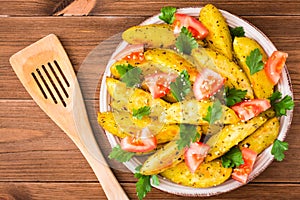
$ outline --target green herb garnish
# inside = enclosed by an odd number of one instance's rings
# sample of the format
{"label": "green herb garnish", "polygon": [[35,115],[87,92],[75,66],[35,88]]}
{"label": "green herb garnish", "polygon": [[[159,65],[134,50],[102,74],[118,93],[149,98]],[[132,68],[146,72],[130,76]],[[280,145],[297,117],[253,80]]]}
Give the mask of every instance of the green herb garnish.
{"label": "green herb garnish", "polygon": [[[155,185],[159,185],[159,180],[157,176],[158,175],[144,175],[138,172],[137,171],[134,175],[138,180],[136,184],[136,189],[137,195],[139,199],[140,200],[141,200],[145,197],[147,193],[151,191],[152,188],[150,180],[151,180],[152,177],[152,183]],[[138,171],[140,170],[141,166],[139,166],[135,169]]]}
{"label": "green herb garnish", "polygon": [[271,154],[275,156],[273,157],[278,161],[282,161],[284,159],[285,155],[284,156],[284,151],[288,150],[288,143],[286,142],[281,141],[277,139],[276,139],[274,143],[273,144],[272,151],[271,149]]}
{"label": "green herb garnish", "polygon": [[213,124],[218,120],[221,118],[222,114],[222,107],[221,102],[217,99],[213,104],[213,105],[208,107],[207,115],[202,119],[206,121],[210,124]]}
{"label": "green herb garnish", "polygon": [[120,145],[118,145],[114,147],[108,157],[111,159],[114,159],[120,162],[126,162],[130,160],[130,159],[136,154],[132,152],[128,152],[121,149]]}
{"label": "green herb garnish", "polygon": [[172,24],[174,22],[175,18],[174,14],[175,14],[177,9],[175,7],[167,6],[165,8],[164,6],[161,10],[161,15],[159,16],[159,20],[160,19],[167,23],[168,24]]}
{"label": "green herb garnish", "polygon": [[125,74],[121,76],[121,81],[125,83],[126,83],[127,88],[128,87],[139,87],[142,81],[142,70],[140,68],[136,67],[132,68],[134,69],[131,69],[125,73]]}
{"label": "green herb garnish", "polygon": [[224,155],[221,158],[222,163],[223,167],[228,168],[238,167],[242,164],[244,164],[244,161],[242,157],[242,153],[240,149],[237,147],[233,147],[235,148],[231,148],[229,152],[228,152]]}
{"label": "green herb garnish", "polygon": [[144,117],[142,116],[147,116],[149,115],[151,110],[149,109],[152,109],[148,106],[142,106],[144,107],[140,107],[139,109],[133,109],[133,117],[135,117],[140,120]]}
{"label": "green herb garnish", "polygon": [[192,34],[186,27],[182,27],[181,31],[178,37],[177,37],[175,45],[179,52],[186,54],[191,54],[192,49],[197,48],[198,48],[198,44],[196,40],[192,35]]}
{"label": "green herb garnish", "polygon": [[247,90],[241,90],[234,88],[225,87],[225,104],[229,107],[235,105],[235,104],[240,102],[244,99],[247,92]]}
{"label": "green herb garnish", "polygon": [[189,92],[190,94],[191,88],[191,84],[189,80],[189,75],[187,71],[185,70],[183,70],[180,74],[175,80],[175,82],[171,82],[170,87],[172,95],[173,95],[178,102],[182,101]]}
{"label": "green herb garnish", "polygon": [[245,32],[243,27],[240,26],[238,27],[233,28],[229,27],[229,28],[232,39],[232,40],[236,37],[243,37],[245,36]]}
{"label": "green herb garnish", "polygon": [[180,137],[177,141],[178,149],[180,150],[186,147],[189,147],[191,143],[195,142],[200,138],[200,134],[198,133],[195,125],[185,124],[180,124]]}
{"label": "green herb garnish", "polygon": [[282,96],[282,95],[279,91],[275,91],[269,99],[271,102],[271,104],[275,111],[277,117],[284,116],[286,115],[287,110],[292,110],[294,107],[294,102],[291,96],[286,95],[283,99]]}
{"label": "green herb garnish", "polygon": [[264,68],[264,64],[262,60],[262,56],[263,57],[261,52],[260,52],[258,48],[257,48],[252,51],[251,52],[249,56],[247,56],[246,61],[246,63],[250,71],[251,76],[252,75],[255,74],[255,73],[260,71]]}

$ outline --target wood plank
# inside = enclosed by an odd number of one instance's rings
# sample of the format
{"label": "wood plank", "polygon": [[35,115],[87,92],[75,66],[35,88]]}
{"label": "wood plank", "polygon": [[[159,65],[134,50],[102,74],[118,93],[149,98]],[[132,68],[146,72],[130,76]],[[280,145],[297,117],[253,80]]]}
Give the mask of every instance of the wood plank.
{"label": "wood plank", "polygon": [[[104,192],[102,190],[100,185],[96,183],[28,183],[6,182],[0,182],[0,199],[11,200],[17,199],[28,200],[41,200],[50,199],[81,200],[106,199]],[[287,199],[297,199],[300,194],[300,184],[248,184],[248,185],[230,192],[216,196],[208,197],[205,199],[226,200],[251,200],[256,198],[259,199],[272,199],[276,200],[278,199],[282,200]],[[162,195],[164,200],[172,199],[181,200],[187,199],[187,197],[173,195],[173,194],[166,193],[155,188],[153,188],[150,193],[149,192],[144,200],[157,199],[161,199]],[[137,200],[134,183],[121,183],[122,186],[131,200]],[[289,194],[287,198],[287,193]]]}
{"label": "wood plank", "polygon": [[[110,43],[108,39],[129,27],[140,23],[145,18],[137,17],[130,18],[118,17],[111,18],[99,17],[94,17],[78,18],[74,17],[66,18],[44,18],[40,17],[28,18],[16,17],[18,18],[0,18],[0,24],[6,24],[6,26],[0,26],[0,44],[2,48],[0,48],[0,99],[31,99],[15,75],[8,61],[10,56],[21,49],[50,33],[54,33],[59,36],[72,62],[76,72],[81,71],[85,71],[89,72],[90,81],[85,81],[87,77],[81,73],[84,80],[81,85],[86,98],[98,98],[95,94],[95,86],[100,78],[106,64],[104,57],[108,59],[111,53],[118,43],[118,41],[113,41]],[[290,54],[287,62],[296,94],[299,94],[299,74],[298,65],[300,62],[300,44],[300,34],[300,17],[263,17],[259,16],[255,17],[252,16],[245,18],[252,22],[268,35],[277,47],[281,50]],[[96,62],[89,63],[91,71],[80,68],[85,59],[98,45],[97,54],[99,58]],[[110,47],[110,50],[104,51],[105,48],[99,48],[100,43],[103,45],[106,40],[105,47]],[[58,28],[63,24],[64,28]],[[300,96],[296,95],[297,101]],[[110,25],[115,23],[115,27]],[[127,23],[123,23],[125,19]]]}
{"label": "wood plank", "polygon": [[[172,2],[155,0],[150,2],[146,0],[135,1],[129,0],[114,1],[110,0],[102,0],[97,2],[96,6],[89,15],[104,15],[145,16],[150,16],[159,13],[161,8],[165,6],[172,6],[180,8],[185,7],[198,7],[203,6],[208,3],[212,3],[217,6],[217,7],[239,15],[299,15],[300,5],[297,1],[291,0],[284,0],[274,1],[270,0],[266,1],[259,0],[253,1],[249,0],[243,1],[228,0],[230,1],[214,0],[193,1],[185,0],[173,0]],[[1,1],[0,11],[1,15],[18,16],[50,16],[56,6],[61,1],[57,0],[48,1],[46,0],[26,0],[28,1],[16,0],[12,1],[6,0]]]}
{"label": "wood plank", "polygon": [[[95,181],[97,180],[90,168],[76,147],[71,141],[36,105],[33,101],[0,100],[0,120],[1,124],[0,133],[1,137],[0,144],[0,181],[30,181],[34,180],[41,181]],[[254,182],[292,182],[297,183],[300,179],[300,168],[296,167],[300,161],[299,156],[296,156],[300,150],[299,144],[300,142],[300,137],[298,133],[300,130],[300,125],[296,123],[300,121],[300,108],[297,103],[295,111],[294,122],[287,136],[286,140],[289,144],[289,150],[286,154],[286,159],[282,162],[273,162],[267,170],[254,180]],[[96,121],[95,113],[94,116],[90,116],[91,122],[94,132],[103,152],[106,156],[110,153],[111,148]],[[109,160],[110,164],[114,168],[120,182],[136,181],[132,174],[128,173],[124,173],[125,168],[121,165],[115,162]],[[88,112],[93,115],[95,102],[91,101],[87,101]]]}

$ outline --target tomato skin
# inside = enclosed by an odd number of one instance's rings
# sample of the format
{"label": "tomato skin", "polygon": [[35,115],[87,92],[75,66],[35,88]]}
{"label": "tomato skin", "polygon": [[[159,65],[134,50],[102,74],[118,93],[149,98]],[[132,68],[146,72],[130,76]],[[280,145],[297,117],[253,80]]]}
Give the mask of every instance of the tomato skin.
{"label": "tomato skin", "polygon": [[271,107],[269,100],[265,99],[252,99],[250,100],[246,100],[236,104],[235,105],[231,107],[242,121],[246,121],[258,115],[262,112],[265,111]]}
{"label": "tomato skin", "polygon": [[247,183],[248,178],[253,169],[253,167],[257,157],[257,153],[256,152],[252,150],[247,148],[243,148],[242,151],[242,155],[244,162],[244,164],[242,164],[238,167],[234,169],[232,174],[232,178],[242,183]]}
{"label": "tomato skin", "polygon": [[143,52],[132,52],[131,54],[127,55],[123,58],[123,60],[132,61],[143,62],[145,60]]}
{"label": "tomato skin", "polygon": [[121,140],[121,149],[125,150],[123,151],[134,152],[147,152],[152,150],[156,148],[157,144],[157,141],[155,137],[153,136],[152,136],[145,138],[138,138],[130,136],[127,136]]}
{"label": "tomato skin", "polygon": [[267,76],[274,86],[275,85],[278,83],[278,82],[287,58],[288,56],[288,54],[284,52],[278,51],[274,51],[267,61],[264,68],[267,75]]}
{"label": "tomato skin", "polygon": [[193,173],[197,170],[199,166],[204,160],[210,148],[210,146],[201,142],[195,142],[189,145],[191,146],[185,150],[184,159],[186,164],[191,172]]}
{"label": "tomato skin", "polygon": [[145,83],[149,89],[151,94],[154,99],[157,98],[163,97],[164,96],[170,92],[170,85],[172,81],[173,83],[178,76],[179,75],[167,73],[155,73],[145,77]]}
{"label": "tomato skin", "polygon": [[175,15],[175,19],[173,23],[174,28],[174,32],[175,34],[180,33],[182,27],[186,27],[192,34],[196,39],[200,39],[201,40],[205,38],[208,34],[209,33],[207,28],[199,21],[193,17],[185,14],[176,13]]}
{"label": "tomato skin", "polygon": [[221,89],[224,84],[225,80],[221,75],[209,69],[205,68],[197,75],[197,76],[193,86],[193,91],[196,99],[199,100],[204,100],[209,98],[213,95],[219,90]]}

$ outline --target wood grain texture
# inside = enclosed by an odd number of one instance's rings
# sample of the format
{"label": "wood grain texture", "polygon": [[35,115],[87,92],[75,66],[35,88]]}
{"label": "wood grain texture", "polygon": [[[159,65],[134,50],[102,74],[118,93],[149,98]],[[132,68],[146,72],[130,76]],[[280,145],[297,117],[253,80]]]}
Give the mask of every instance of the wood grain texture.
{"label": "wood grain texture", "polygon": [[[98,182],[90,166],[77,148],[62,130],[55,125],[49,118],[36,104],[25,90],[13,71],[8,61],[10,56],[26,46],[51,33],[58,35],[68,54],[79,79],[92,126],[97,140],[105,157],[111,150],[102,129],[98,126],[95,115],[99,106],[98,80],[104,70],[105,64],[101,63],[88,73],[83,70],[86,58],[96,47],[127,28],[140,23],[148,17],[158,13],[162,6],[169,5],[179,7],[198,7],[210,2],[218,7],[238,15],[254,24],[270,38],[277,48],[289,54],[287,64],[292,81],[295,101],[295,108],[293,122],[286,139],[289,144],[289,149],[286,153],[286,159],[282,162],[274,162],[261,174],[249,184],[234,191],[206,199],[224,199],[228,200],[253,199],[298,199],[300,195],[300,157],[300,135],[300,76],[299,72],[300,54],[300,2],[296,0],[259,0],[253,1],[249,0],[241,1],[206,0],[202,1],[178,0],[171,1],[147,0],[134,1],[130,0],[98,0],[96,6],[88,16],[82,17],[51,17],[53,10],[62,0],[0,0],[0,143],[0,199],[11,200],[19,200],[78,199],[82,200],[99,199],[106,199],[104,192]],[[137,199],[135,188],[136,179],[123,165],[107,159],[119,181],[130,199]],[[165,193],[156,189],[152,189],[145,199],[186,199],[188,198]],[[114,41],[106,43],[104,47],[115,47],[119,42]],[[106,51],[95,55],[109,56],[110,52]]]}

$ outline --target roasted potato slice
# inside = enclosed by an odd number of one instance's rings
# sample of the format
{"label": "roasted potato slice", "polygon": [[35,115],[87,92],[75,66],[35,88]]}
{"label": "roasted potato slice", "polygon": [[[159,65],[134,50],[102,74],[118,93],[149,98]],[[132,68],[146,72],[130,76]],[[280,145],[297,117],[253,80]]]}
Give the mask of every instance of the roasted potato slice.
{"label": "roasted potato slice", "polygon": [[249,56],[251,51],[252,51],[257,48],[259,49],[263,56],[262,60],[265,62],[267,61],[267,56],[266,54],[260,45],[254,40],[250,38],[244,37],[235,37],[233,44],[234,53],[236,58],[237,58],[239,64],[247,75],[248,79],[249,79],[255,95],[258,98],[268,98],[272,95],[274,87],[272,83],[269,80],[265,72],[265,70],[262,70],[252,75],[250,73],[249,67],[247,66],[246,61],[247,56]]}
{"label": "roasted potato slice", "polygon": [[232,172],[232,168],[225,168],[222,166],[222,162],[219,160],[215,160],[210,162],[204,163],[202,163],[199,167],[195,172],[196,173],[191,173],[185,163],[186,162],[182,162],[177,165],[162,172],[161,171],[161,175],[175,183],[191,187],[199,188],[203,188],[212,187],[220,184],[224,182],[230,177]]}
{"label": "roasted potato slice", "polygon": [[176,140],[173,140],[160,149],[152,155],[148,157],[149,158],[145,161],[140,170],[140,173],[146,175],[151,175],[160,173],[163,171],[176,165],[182,161],[185,150],[184,149],[178,150],[178,145]]}
{"label": "roasted potato slice", "polygon": [[221,156],[231,149],[232,147],[236,145],[257,130],[260,126],[266,122],[268,118],[262,114],[258,116],[257,116],[246,122],[239,122],[236,124],[227,125],[218,133],[209,138],[209,140],[205,143],[207,144],[211,147],[209,151],[205,160],[210,161],[215,159]]}
{"label": "roasted potato slice", "polygon": [[[203,119],[207,116],[208,107],[213,105],[213,102],[208,101],[204,101],[200,102],[195,100],[191,100],[189,101],[185,101],[172,104],[168,110],[167,110],[165,119],[167,124],[173,124],[182,123],[198,125],[208,125],[208,122]],[[232,124],[236,123],[240,120],[239,119],[235,112],[231,109],[223,105],[222,104],[223,112],[221,119],[217,122],[227,124]]]}
{"label": "roasted potato slice", "polygon": [[247,90],[246,98],[252,99],[254,98],[253,93],[253,91],[250,83],[246,75],[239,66],[232,61],[231,61],[225,56],[211,49],[207,48],[200,48],[196,49],[192,49],[192,56],[199,67],[204,68],[208,68],[217,72],[226,79],[225,85],[231,88],[233,87],[237,89],[243,90]]}
{"label": "roasted potato slice", "polygon": [[173,46],[175,43],[176,38],[173,32],[173,29],[171,25],[165,24],[150,24],[152,25],[147,25],[135,26],[130,28],[123,32],[122,37],[125,41],[131,44],[144,44],[148,48],[165,48]]}
{"label": "roasted potato slice", "polygon": [[246,147],[253,150],[254,151],[258,154],[259,154],[273,143],[277,137],[279,133],[280,124],[278,119],[277,117],[273,117],[266,122],[252,134],[242,141],[239,145],[240,148],[245,147]]}
{"label": "roasted potato slice", "polygon": [[190,76],[190,82],[194,82],[198,73],[198,71],[196,67],[191,63],[183,57],[174,51],[166,49],[150,49],[152,50],[147,50],[144,54],[146,60],[151,61],[155,63],[158,63],[160,67],[160,70],[167,73],[171,72],[175,73],[179,73],[178,74],[184,70],[188,70],[187,71]]}
{"label": "roasted potato slice", "polygon": [[232,40],[227,22],[226,21],[222,14],[215,6],[211,4],[208,4],[201,9],[199,19],[203,24],[209,31],[209,33],[206,39],[208,42],[208,46],[213,49],[221,53],[226,56],[231,61],[233,57],[232,52]]}

